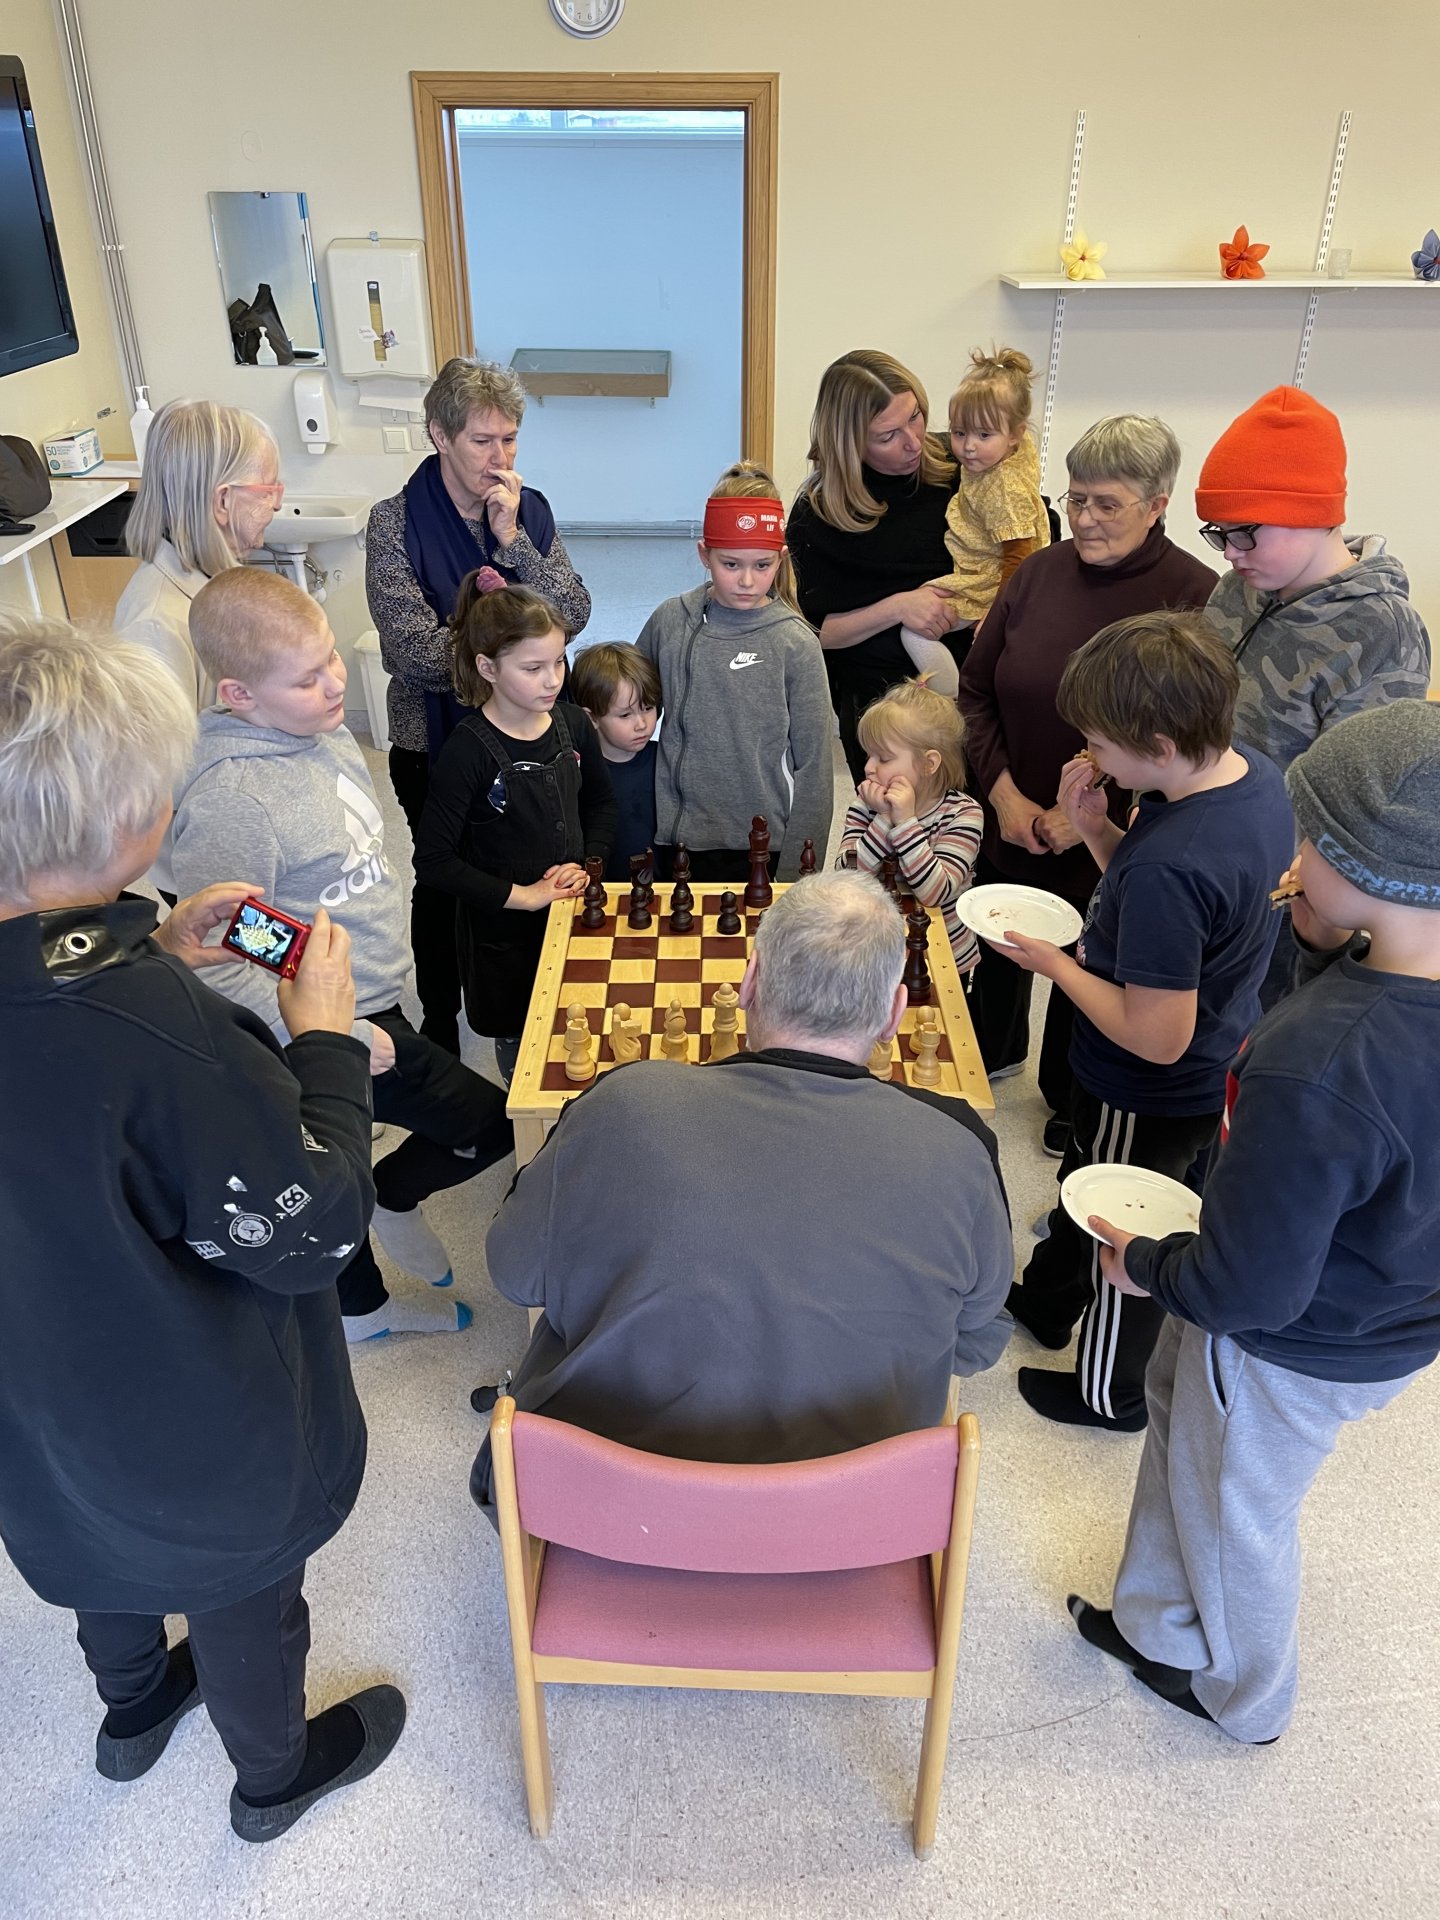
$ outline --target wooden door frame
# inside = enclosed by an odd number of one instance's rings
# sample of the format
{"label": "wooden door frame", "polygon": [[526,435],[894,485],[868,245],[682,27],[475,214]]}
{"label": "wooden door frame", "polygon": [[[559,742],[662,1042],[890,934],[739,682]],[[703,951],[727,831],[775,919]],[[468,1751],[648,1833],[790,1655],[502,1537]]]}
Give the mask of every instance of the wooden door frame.
{"label": "wooden door frame", "polygon": [[779,76],[775,74],[412,72],[410,77],[415,118],[428,281],[437,364],[474,350],[453,108],[553,107],[741,109],[745,112],[742,311],[741,452],[773,469]]}

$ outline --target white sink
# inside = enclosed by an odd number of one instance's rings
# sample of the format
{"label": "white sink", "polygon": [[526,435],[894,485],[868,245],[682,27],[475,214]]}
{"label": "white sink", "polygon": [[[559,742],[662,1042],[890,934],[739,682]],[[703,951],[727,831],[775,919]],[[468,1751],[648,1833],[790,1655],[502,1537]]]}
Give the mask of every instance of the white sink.
{"label": "white sink", "polygon": [[358,494],[316,495],[287,492],[283,503],[274,516],[264,536],[264,544],[272,549],[295,550],[324,542],[354,537],[363,531],[372,503],[370,496]]}

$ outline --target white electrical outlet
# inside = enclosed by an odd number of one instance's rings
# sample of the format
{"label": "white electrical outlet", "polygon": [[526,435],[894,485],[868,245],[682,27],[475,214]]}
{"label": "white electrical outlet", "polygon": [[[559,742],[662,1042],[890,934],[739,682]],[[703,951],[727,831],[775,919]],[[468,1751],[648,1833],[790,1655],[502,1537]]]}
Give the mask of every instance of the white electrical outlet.
{"label": "white electrical outlet", "polygon": [[384,452],[403,454],[411,450],[406,429],[402,426],[388,426],[381,429]]}
{"label": "white electrical outlet", "polygon": [[412,423],[409,429],[410,445],[412,451],[427,454],[433,452],[434,448],[426,427],[423,423]]}

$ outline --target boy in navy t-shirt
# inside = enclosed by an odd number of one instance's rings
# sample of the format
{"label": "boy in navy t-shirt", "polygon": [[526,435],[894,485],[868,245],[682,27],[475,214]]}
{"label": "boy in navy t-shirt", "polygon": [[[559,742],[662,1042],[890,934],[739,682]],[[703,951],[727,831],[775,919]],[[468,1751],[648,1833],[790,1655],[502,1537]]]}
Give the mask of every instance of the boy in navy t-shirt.
{"label": "boy in navy t-shirt", "polygon": [[[1289,1723],[1297,1689],[1301,1501],[1346,1424],[1386,1405],[1440,1350],[1440,707],[1406,699],[1343,719],[1294,760],[1286,777],[1303,841],[1292,874],[1304,891],[1292,902],[1303,982],[1262,1021],[1231,1071],[1222,1139],[1207,1177],[1199,1233],[1140,1239],[1097,1217],[1107,1284],[1151,1297],[1170,1314],[1146,1378],[1151,1418],[1111,1612],[1071,1594],[1067,1604],[1083,1637],[1124,1664],[1159,1697],[1246,1743],[1273,1741]],[[1364,1606],[1354,1610],[1354,1630],[1365,1633]]]}
{"label": "boy in navy t-shirt", "polygon": [[606,879],[626,882],[630,877],[630,857],[653,850],[656,833],[655,775],[658,750],[654,737],[663,703],[658,667],[631,644],[598,643],[581,650],[570,671],[570,697],[586,711],[598,734],[619,811]]}
{"label": "boy in navy t-shirt", "polygon": [[[1064,768],[1057,800],[1103,871],[1074,959],[1048,942],[1008,933],[1018,963],[1047,977],[1074,1002],[1072,1135],[1059,1178],[1087,1164],[1126,1163],[1181,1178],[1215,1133],[1223,1108],[1227,1068],[1260,1012],[1258,993],[1279,927],[1268,897],[1293,851],[1293,824],[1281,774],[1263,755],[1230,744],[1238,675],[1232,656],[1197,612],[1159,612],[1115,623],[1094,636],[1068,663],[1056,701],[1061,716],[1086,736],[1087,753]],[[1097,1248],[1058,1203],[1008,1307],[1045,1347],[1064,1348],[1079,1318],[1080,1337],[1074,1374],[1021,1368],[1018,1389],[1035,1410],[1056,1421],[1137,1433],[1145,1426],[1144,1373],[1164,1316],[1152,1301],[1124,1297],[1101,1281]],[[1126,832],[1108,819],[1101,774],[1138,793],[1138,808]]]}

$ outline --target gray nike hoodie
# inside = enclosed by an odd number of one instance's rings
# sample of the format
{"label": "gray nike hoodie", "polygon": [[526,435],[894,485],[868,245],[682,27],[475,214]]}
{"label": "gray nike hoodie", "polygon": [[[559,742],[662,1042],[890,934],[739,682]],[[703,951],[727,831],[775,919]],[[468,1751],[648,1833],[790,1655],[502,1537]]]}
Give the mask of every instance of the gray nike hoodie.
{"label": "gray nike hoodie", "polygon": [[[297,736],[251,723],[225,709],[213,708],[202,714],[195,758],[176,806],[170,850],[172,876],[180,898],[220,881],[244,880],[264,902],[308,922],[322,904],[350,936],[357,1015],[383,1011],[398,1004],[411,963],[403,884],[385,856],[383,820],[368,769],[355,739],[344,726],[329,735]],[[278,1013],[274,976],[260,966],[241,961],[205,970],[205,983],[260,1015],[283,1043],[289,1038]],[[352,1028],[357,1038],[370,1045],[370,1025],[362,1016]]]}
{"label": "gray nike hoodie", "polygon": [[744,849],[755,814],[766,816],[781,880],[796,878],[804,839],[813,839],[819,863],[824,862],[833,806],[832,725],[827,674],[819,641],[807,623],[783,602],[773,599],[756,608],[739,611],[720,606],[704,584],[664,603],[651,615],[635,644],[659,670],[665,707],[656,772],[657,839],[666,846],[682,841],[693,850]]}

